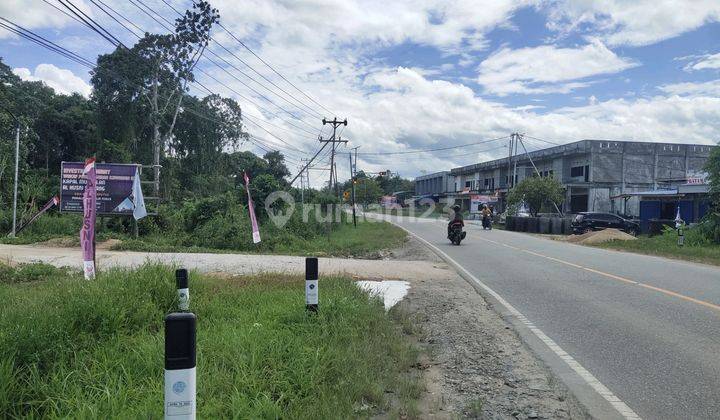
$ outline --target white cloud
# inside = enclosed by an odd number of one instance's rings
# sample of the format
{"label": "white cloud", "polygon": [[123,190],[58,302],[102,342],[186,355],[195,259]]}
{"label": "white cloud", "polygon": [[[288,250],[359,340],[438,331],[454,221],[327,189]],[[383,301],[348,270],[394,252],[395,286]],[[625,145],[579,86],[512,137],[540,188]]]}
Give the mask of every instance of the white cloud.
{"label": "white cloud", "polygon": [[481,7],[473,0],[462,0],[449,2],[440,0],[352,0],[337,2],[322,0],[306,0],[287,2],[252,0],[244,3],[244,7],[238,8],[233,0],[219,0],[212,3],[221,11],[221,18],[226,24],[230,24],[241,38],[258,35],[265,38],[265,43],[283,45],[287,47],[350,44],[356,46],[360,44],[370,43],[372,47],[395,45],[408,41],[445,49],[454,49],[464,45],[464,50],[485,46],[484,33],[498,26],[506,24],[510,15],[518,8],[531,4],[534,0],[513,1],[503,0],[488,2]]}
{"label": "white cloud", "polygon": [[[515,104],[511,106],[484,98],[460,80],[439,80],[433,69],[391,68],[374,58],[374,52],[384,47],[405,42],[427,43],[452,52],[467,41],[463,31],[454,31],[453,39],[420,33],[436,29],[427,16],[412,11],[397,14],[410,8],[405,2],[388,2],[382,13],[398,17],[394,27],[384,18],[371,16],[379,13],[377,3],[369,2],[367,11],[350,13],[359,5],[353,1],[339,5],[340,9],[328,8],[328,15],[320,17],[308,2],[285,4],[259,2],[241,11],[228,4],[219,6],[223,20],[240,38],[253,40],[252,48],[305,91],[350,122],[341,137],[351,140],[347,147],[360,146],[359,167],[367,171],[396,170],[404,176],[415,176],[422,170],[433,172],[506,155],[502,141],[439,153],[395,156],[361,155],[370,152],[404,151],[464,144],[507,135],[515,130],[551,140],[567,142],[584,138],[605,138],[623,140],[706,142],[720,131],[720,99],[699,95],[682,97],[673,95],[608,101],[589,101],[590,93],[583,97],[583,105],[556,110]],[[548,46],[496,52],[491,58],[499,61],[485,63],[485,82],[497,77],[499,83],[484,86],[497,90],[536,92],[545,91],[568,92],[593,83],[592,76],[616,73],[639,64],[610,50],[604,42],[594,40],[572,49]],[[303,150],[315,151],[319,145],[317,139],[290,126],[283,120],[255,110],[240,100],[246,110],[290,131],[270,129]],[[225,83],[246,94],[247,89],[218,71],[214,73]],[[475,54],[461,53],[456,56],[466,65],[477,60]],[[221,93],[231,95],[225,88],[201,77],[202,82]],[[494,13],[497,27],[507,20],[508,13]],[[307,116],[303,120],[320,130],[319,118]],[[315,186],[327,177],[314,171],[312,180]],[[341,158],[338,169],[340,174],[347,174],[347,163]],[[255,95],[250,94],[261,104],[278,111]],[[250,125],[251,132],[267,137],[262,131]],[[231,39],[220,40],[227,46],[237,46]],[[413,10],[427,10],[425,2]],[[480,34],[496,26],[486,25]],[[527,98],[531,105],[540,98]],[[251,61],[267,74],[267,69]]]}
{"label": "white cloud", "polygon": [[[69,17],[50,5],[40,0],[2,0],[0,3],[0,16],[1,16],[27,29],[48,28],[61,28],[75,22]],[[72,2],[86,13],[92,16],[92,10],[81,0]],[[3,29],[0,32],[0,39],[14,37],[11,33]],[[53,3],[61,9],[64,7],[58,3]]]}
{"label": "white cloud", "polygon": [[720,79],[706,82],[698,82],[700,83],[688,82],[669,84],[660,86],[660,89],[664,92],[674,95],[701,95],[720,96]]}
{"label": "white cloud", "polygon": [[486,92],[502,96],[513,93],[548,93],[552,92],[567,93],[575,89],[588,86],[589,82],[578,82],[577,80],[596,75],[619,72],[640,65],[631,59],[619,57],[598,40],[578,48],[561,48],[550,45],[517,49],[504,48],[494,53],[480,64],[478,82],[484,86]]}
{"label": "white cloud", "polygon": [[57,93],[67,95],[74,93],[78,93],[88,98],[92,90],[91,86],[82,79],[74,75],[70,70],[59,68],[52,64],[39,64],[33,72],[26,68],[16,68],[12,71],[22,79],[26,81],[42,81],[50,87],[54,89]]}
{"label": "white cloud", "polygon": [[720,53],[715,54],[709,54],[697,57],[692,57],[697,59],[687,64],[684,68],[687,71],[699,70],[716,69],[720,69]]}
{"label": "white cloud", "polygon": [[631,45],[635,46],[652,44],[695,29],[706,23],[720,21],[720,1],[716,0],[549,0],[548,4],[548,28],[563,33],[578,31],[586,32],[600,37],[610,45]]}

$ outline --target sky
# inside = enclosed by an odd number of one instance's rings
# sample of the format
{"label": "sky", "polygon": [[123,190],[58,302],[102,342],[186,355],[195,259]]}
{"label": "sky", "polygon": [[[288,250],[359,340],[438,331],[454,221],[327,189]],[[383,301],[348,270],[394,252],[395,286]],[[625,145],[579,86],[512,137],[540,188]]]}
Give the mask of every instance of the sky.
{"label": "sky", "polygon": [[[358,168],[372,173],[388,169],[408,178],[508,155],[506,137],[515,132],[526,134],[524,143],[528,151],[584,139],[717,144],[720,135],[720,0],[417,0],[413,1],[337,0],[213,0],[225,29],[213,28],[213,41],[200,64],[197,79],[212,91],[236,99],[243,108],[247,129],[266,148],[278,149],[287,155],[290,169],[295,174],[302,158],[310,158],[319,148],[318,134],[328,138],[332,129],[322,124],[322,117],[349,120],[337,131],[348,143],[339,147],[338,168],[340,180],[349,174],[348,151],[358,146]],[[3,0],[0,4],[0,16],[29,29],[91,60],[114,49],[107,41],[52,6],[65,10],[56,0]],[[24,80],[41,80],[60,93],[91,94],[88,69],[0,29],[0,57]],[[128,46],[138,39],[96,6],[107,4],[138,27],[124,24],[135,31],[168,32],[149,16],[173,20],[177,15],[165,2],[181,10],[191,6],[190,0],[71,0]],[[318,170],[311,172],[311,182],[317,186],[329,175]],[[256,143],[247,143],[242,148],[261,152]],[[197,85],[190,92],[201,96],[208,94]],[[322,152],[317,167],[327,166],[327,157]],[[427,149],[445,149],[420,153]]]}

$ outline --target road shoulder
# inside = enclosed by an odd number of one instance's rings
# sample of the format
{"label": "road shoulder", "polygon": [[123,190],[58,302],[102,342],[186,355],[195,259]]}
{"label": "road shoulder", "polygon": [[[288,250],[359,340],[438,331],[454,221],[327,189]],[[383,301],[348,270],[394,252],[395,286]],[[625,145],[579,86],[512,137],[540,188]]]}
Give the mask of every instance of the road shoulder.
{"label": "road shoulder", "polygon": [[[513,418],[524,419],[545,418],[550,419],[587,418],[584,409],[566,388],[523,342],[513,329],[472,286],[451,269],[437,256],[416,239],[411,237],[406,245],[414,258],[432,262],[448,270],[450,274],[443,278],[410,280],[411,288],[408,295],[395,309],[412,324],[405,329],[414,336],[424,355],[417,367],[425,372],[426,390],[419,404],[423,417],[442,418]],[[408,257],[407,251],[402,256]]]}

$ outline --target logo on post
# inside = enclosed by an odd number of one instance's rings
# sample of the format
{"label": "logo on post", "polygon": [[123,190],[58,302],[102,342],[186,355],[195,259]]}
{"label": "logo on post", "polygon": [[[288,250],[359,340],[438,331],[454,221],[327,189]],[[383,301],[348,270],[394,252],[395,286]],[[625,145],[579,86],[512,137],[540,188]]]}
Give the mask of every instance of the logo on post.
{"label": "logo on post", "polygon": [[308,289],[312,289],[311,290],[315,288],[315,285],[314,284],[310,284],[308,287],[310,288]]}
{"label": "logo on post", "polygon": [[183,393],[186,387],[186,383],[182,381],[178,381],[174,383],[172,387],[174,393],[179,394]]}
{"label": "logo on post", "polygon": [[289,193],[285,191],[275,191],[267,196],[265,203],[265,208],[268,215],[271,220],[277,227],[282,228],[288,221],[294,212],[295,208],[295,202],[293,196]]}

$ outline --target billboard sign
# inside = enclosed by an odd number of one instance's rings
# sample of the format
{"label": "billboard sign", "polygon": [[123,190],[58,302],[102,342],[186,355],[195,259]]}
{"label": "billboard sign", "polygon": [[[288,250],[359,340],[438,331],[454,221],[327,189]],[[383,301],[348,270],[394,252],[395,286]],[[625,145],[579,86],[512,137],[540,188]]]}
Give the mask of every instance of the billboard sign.
{"label": "billboard sign", "polygon": [[498,200],[497,196],[491,195],[470,195],[470,213],[480,213],[484,204],[497,204]]}
{"label": "billboard sign", "polygon": [[[139,165],[130,164],[96,163],[97,181],[97,191],[96,208],[97,214],[114,215],[133,215],[134,206],[131,200],[134,178]],[[61,162],[61,190],[59,211],[64,212],[83,213],[83,196],[86,180],[82,175],[84,163],[80,162]]]}

